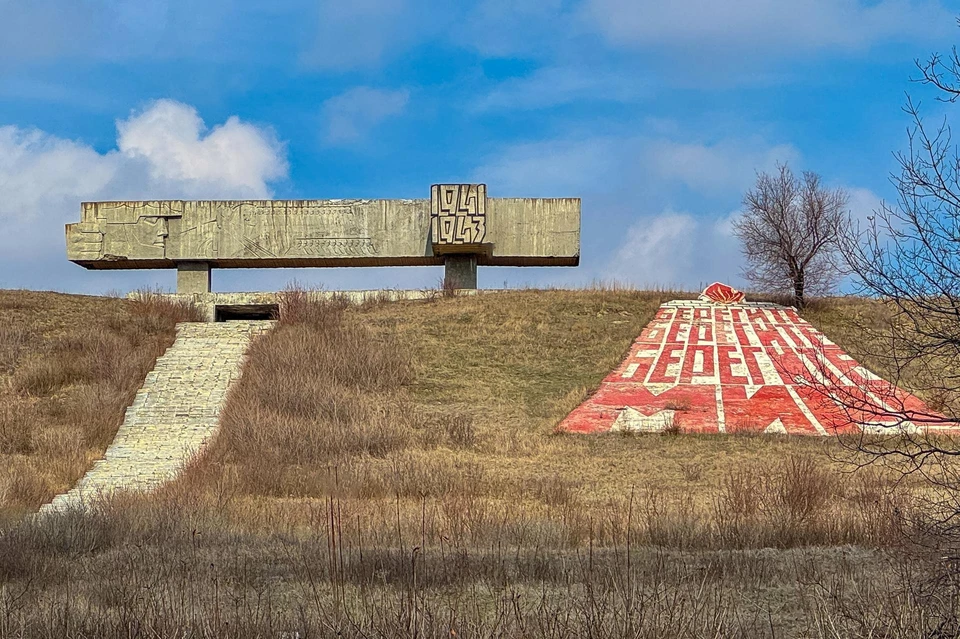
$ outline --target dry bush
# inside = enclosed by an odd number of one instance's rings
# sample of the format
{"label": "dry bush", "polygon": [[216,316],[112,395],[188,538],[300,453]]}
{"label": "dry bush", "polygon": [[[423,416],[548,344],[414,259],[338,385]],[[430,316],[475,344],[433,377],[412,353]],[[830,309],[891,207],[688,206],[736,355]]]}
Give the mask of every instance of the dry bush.
{"label": "dry bush", "polygon": [[[311,385],[313,392],[284,397],[281,392],[260,398],[248,397],[228,404],[221,416],[222,429],[217,446],[228,452],[231,460],[254,462],[260,458],[278,460],[292,464],[323,464],[342,455],[364,453],[379,457],[404,446],[409,436],[405,424],[406,416],[396,404],[376,404],[363,394],[353,389],[333,386]],[[235,393],[243,393],[249,386],[239,386]]]}
{"label": "dry bush", "polygon": [[301,288],[292,287],[286,289],[279,294],[278,315],[279,325],[297,325],[331,329],[337,327],[342,320],[343,313],[349,303],[346,297],[339,295],[334,295],[328,298],[321,298],[318,291],[305,290]]}
{"label": "dry bush", "polygon": [[325,300],[295,288],[282,293],[278,327],[252,344],[241,381],[232,389],[221,418],[221,432],[209,456],[212,463],[238,464],[243,470],[245,490],[263,494],[310,494],[316,484],[314,468],[342,462],[345,456],[364,455],[381,459],[404,448],[414,435],[415,414],[400,391],[412,378],[413,372],[402,347],[390,339],[377,339],[361,326],[344,318],[345,306],[342,299]]}
{"label": "dry bush", "polygon": [[830,469],[814,457],[791,455],[771,465],[756,465],[729,471],[724,477],[714,501],[714,524],[722,544],[737,547],[791,547],[815,544],[833,544],[854,543],[876,546],[895,546],[901,542],[902,513],[914,499],[913,489],[893,482],[889,473],[868,469],[846,475]]}
{"label": "dry bush", "polygon": [[[472,512],[487,513],[485,528],[471,527],[471,539],[496,540],[504,524],[543,532],[543,543],[576,543],[593,538],[598,545],[616,543],[615,525],[597,523],[629,519],[622,497],[634,487],[659,486],[636,499],[631,527],[636,542],[691,548],[789,547],[836,543],[890,544],[867,524],[887,516],[837,487],[843,480],[818,443],[778,438],[665,437],[587,438],[549,435],[555,416],[542,406],[562,406],[572,389],[587,386],[576,372],[586,365],[598,379],[605,374],[594,349],[610,326],[624,326],[620,350],[634,337],[631,322],[646,323],[660,299],[633,293],[593,293],[586,310],[570,302],[571,293],[519,293],[508,302],[466,296],[427,304],[403,303],[356,308],[339,300],[323,301],[300,291],[288,291],[279,327],[253,345],[243,376],[227,400],[220,435],[206,461],[220,468],[208,477],[234,473],[244,502],[242,521],[263,520],[254,510],[269,507],[265,497],[325,499],[333,495],[370,502],[365,522],[374,535],[390,534],[398,519],[415,530],[421,500],[469,500]],[[301,514],[283,511],[284,527],[309,525]],[[712,448],[718,464],[697,462]],[[209,492],[220,479],[195,482]],[[563,339],[566,332],[592,336],[575,340]],[[706,485],[692,494],[683,482]],[[759,456],[753,463],[740,462],[743,454]]]}
{"label": "dry bush", "polygon": [[393,496],[419,498],[449,495],[466,496],[486,495],[489,491],[489,480],[482,465],[469,460],[443,459],[430,454],[416,451],[409,451],[396,455],[391,461],[390,467],[369,478],[358,478],[362,482],[368,482],[370,486],[363,486],[364,497],[389,497]]}
{"label": "dry bush", "polygon": [[183,321],[199,321],[200,315],[195,305],[154,295],[141,294],[138,299],[129,304],[126,314],[113,309],[113,313],[102,318],[98,324],[72,327],[70,331],[47,340],[41,349],[28,358],[13,372],[13,386],[22,393],[35,396],[50,396],[65,387],[83,382],[94,385],[107,383],[116,388],[126,389],[134,383],[138,386],[158,355],[172,343],[177,323]]}
{"label": "dry bush", "polygon": [[678,466],[685,481],[690,482],[695,482],[700,481],[703,477],[704,471],[704,467],[702,463],[690,461],[679,461]]}
{"label": "dry bush", "polygon": [[444,440],[451,448],[471,449],[475,447],[478,441],[478,435],[473,417],[469,414],[451,411],[442,412],[422,415],[419,420],[419,428],[425,433],[421,435],[421,443],[424,437],[429,438],[433,434],[436,440],[428,438],[427,442],[435,442],[439,444],[440,440]]}
{"label": "dry bush", "polygon": [[135,323],[148,332],[159,332],[168,331],[170,327],[182,322],[201,322],[205,321],[202,310],[193,302],[185,299],[173,297],[164,294],[158,290],[142,289],[137,292],[130,313]]}
{"label": "dry bush", "polygon": [[561,477],[533,477],[527,486],[534,498],[550,506],[567,506],[577,502],[577,493],[582,487],[580,482]]}
{"label": "dry bush", "polygon": [[[355,526],[350,504],[331,500],[313,509],[313,534],[297,538],[282,534],[251,538],[240,534],[185,493],[162,493],[150,501],[133,495],[97,504],[89,514],[71,513],[31,521],[0,536],[0,631],[15,636],[137,636],[147,627],[152,636],[285,636],[402,637],[479,636],[564,638],[622,636],[643,638],[824,636],[847,608],[879,601],[881,582],[872,582],[879,570],[865,553],[854,551],[678,553],[629,545],[571,551],[538,545],[537,538],[513,548],[485,540],[457,545],[421,532],[396,531],[390,540],[371,537]],[[465,498],[445,511],[464,528],[496,524]],[[429,532],[433,515],[429,507],[421,509],[420,528]],[[912,625],[886,637],[924,636]]]}

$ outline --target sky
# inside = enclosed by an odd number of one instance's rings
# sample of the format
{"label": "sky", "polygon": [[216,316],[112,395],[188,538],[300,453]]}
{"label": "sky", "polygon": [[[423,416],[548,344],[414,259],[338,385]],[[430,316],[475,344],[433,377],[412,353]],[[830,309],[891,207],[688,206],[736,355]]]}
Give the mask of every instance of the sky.
{"label": "sky", "polygon": [[[223,199],[428,198],[431,183],[484,182],[490,197],[582,197],[581,264],[575,268],[480,267],[480,287],[583,286],[598,282],[693,289],[717,279],[741,286],[743,261],[730,223],[757,174],[781,163],[820,173],[827,184],[849,190],[851,213],[860,218],[896,195],[889,178],[897,168],[893,153],[906,148],[909,119],[901,110],[908,94],[920,101],[926,118],[953,118],[951,109],[916,81],[915,60],[960,43],[960,0],[495,0],[384,0],[247,2],[240,0],[0,0],[0,287],[117,294],[140,287],[174,288],[174,271],[89,271],[66,261],[63,225],[79,219],[80,201],[128,199]],[[305,286],[339,289],[437,287],[442,267],[215,270],[214,291],[277,290],[294,280]]]}

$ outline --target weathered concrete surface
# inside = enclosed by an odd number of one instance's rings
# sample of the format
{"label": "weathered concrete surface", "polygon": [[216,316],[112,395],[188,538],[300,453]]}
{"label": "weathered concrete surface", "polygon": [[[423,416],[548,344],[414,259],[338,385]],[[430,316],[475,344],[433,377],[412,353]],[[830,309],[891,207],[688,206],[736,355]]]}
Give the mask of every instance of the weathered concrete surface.
{"label": "weathered concrete surface", "polygon": [[202,294],[211,292],[212,275],[210,265],[204,262],[181,262],[177,264],[177,291],[186,294]]}
{"label": "weathered concrete surface", "polygon": [[72,489],[40,508],[42,513],[83,506],[98,497],[119,490],[151,490],[176,476],[185,462],[197,454],[216,432],[220,411],[231,383],[238,378],[244,354],[252,338],[270,328],[271,322],[258,321],[206,324],[187,323],[179,325],[176,342],[157,361],[126,413],[124,421],[106,452]]}
{"label": "weathered concrete surface", "polygon": [[[261,308],[267,306],[278,306],[283,293],[271,292],[213,292],[209,293],[185,293],[167,294],[172,299],[190,302],[196,305],[202,310],[207,321],[215,322],[217,309],[225,307],[244,308]],[[322,299],[344,299],[354,304],[377,301],[383,302],[429,300],[445,293],[434,289],[420,290],[406,290],[382,289],[380,290],[333,291],[309,291],[307,295]],[[475,290],[463,289],[453,291],[457,296],[483,294],[494,294],[504,291],[495,289]],[[132,292],[127,296],[133,300],[139,296],[139,292]]]}
{"label": "weathered concrete surface", "polygon": [[[66,226],[67,258],[85,267],[97,269],[170,268],[181,262],[201,262],[217,268],[440,265],[444,258],[433,247],[447,244],[431,241],[431,199],[410,200],[179,201],[85,202],[81,208],[81,222]],[[477,252],[478,265],[525,265],[576,266],[579,262],[580,200],[576,198],[556,199],[488,199],[484,199],[483,234],[471,226],[469,239],[463,222],[478,223],[471,211],[456,211],[461,221],[452,227],[451,246],[460,238]]]}
{"label": "weathered concrete surface", "polygon": [[477,256],[470,254],[464,254],[462,255],[448,255],[445,259],[444,289],[449,290],[468,290],[477,288]]}
{"label": "weathered concrete surface", "polygon": [[[603,381],[597,391],[564,419],[558,429],[571,432],[592,433],[612,431],[659,432],[672,427],[684,432],[735,432],[744,431],[812,435],[826,435],[860,428],[878,430],[894,427],[910,430],[923,427],[901,419],[904,415],[918,417],[934,415],[919,399],[871,373],[797,314],[793,308],[761,303],[748,303],[719,306],[710,302],[676,301],[662,305],[653,321],[642,331],[624,362]],[[844,411],[835,399],[849,407]]]}

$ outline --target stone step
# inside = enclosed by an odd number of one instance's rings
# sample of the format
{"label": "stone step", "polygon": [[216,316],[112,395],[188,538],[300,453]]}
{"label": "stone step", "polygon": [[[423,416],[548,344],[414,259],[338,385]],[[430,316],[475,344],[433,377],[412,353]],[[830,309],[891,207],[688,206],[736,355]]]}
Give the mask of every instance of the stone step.
{"label": "stone step", "polygon": [[197,455],[216,433],[221,408],[231,385],[239,376],[245,353],[252,339],[271,328],[274,322],[265,320],[250,320],[218,323],[187,323],[178,325],[176,341],[157,361],[125,413],[124,420],[110,446],[70,491],[59,495],[39,509],[41,514],[84,506],[97,497],[121,490],[148,491],[175,477],[187,461]]}

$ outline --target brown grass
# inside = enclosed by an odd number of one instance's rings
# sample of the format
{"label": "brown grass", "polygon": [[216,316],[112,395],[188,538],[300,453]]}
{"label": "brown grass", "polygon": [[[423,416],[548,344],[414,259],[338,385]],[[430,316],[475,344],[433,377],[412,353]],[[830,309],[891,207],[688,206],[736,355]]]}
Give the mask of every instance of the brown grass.
{"label": "brown grass", "polygon": [[584,437],[553,434],[554,425],[614,367],[661,302],[678,295],[617,290],[529,291],[350,307],[340,301],[318,302],[293,290],[285,294],[278,328],[254,343],[241,380],[229,395],[218,440],[179,480],[151,497],[120,496],[87,515],[71,514],[11,528],[0,539],[0,634],[167,636],[618,636],[659,637],[855,636],[877,627],[888,637],[924,636],[940,621],[914,608],[885,552],[898,546],[917,485],[898,483],[878,470],[848,474],[835,441],[765,436],[645,435]]}
{"label": "brown grass", "polygon": [[623,543],[628,512],[642,512],[628,533],[635,543],[710,549],[852,544],[884,547],[896,542],[896,512],[909,497],[912,485],[894,486],[888,477],[871,476],[877,500],[862,500],[858,483],[834,457],[844,450],[828,440],[753,436],[555,436],[553,427],[620,359],[629,344],[668,293],[647,294],[618,290],[581,292],[533,291],[352,307],[339,300],[319,302],[296,290],[285,294],[279,327],[253,345],[243,378],[228,398],[220,437],[208,455],[183,481],[197,491],[220,491],[229,482],[231,499],[222,511],[244,529],[265,533],[272,529],[307,530],[314,524],[307,503],[334,498],[363,521],[363,534],[373,544],[392,544],[397,535],[442,538],[453,544],[535,543],[550,547],[607,546]]}
{"label": "brown grass", "polygon": [[173,342],[175,322],[199,319],[192,306],[170,302],[158,296],[146,294],[136,303],[121,300],[18,291],[0,291],[0,496],[0,520],[33,509],[72,485],[112,440],[127,405],[159,354]]}

